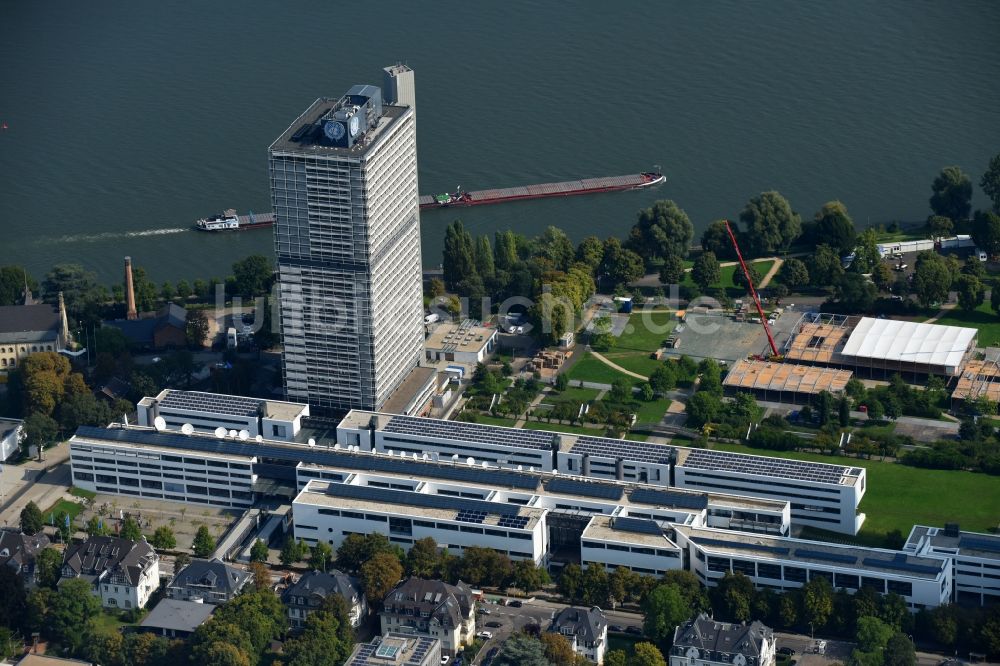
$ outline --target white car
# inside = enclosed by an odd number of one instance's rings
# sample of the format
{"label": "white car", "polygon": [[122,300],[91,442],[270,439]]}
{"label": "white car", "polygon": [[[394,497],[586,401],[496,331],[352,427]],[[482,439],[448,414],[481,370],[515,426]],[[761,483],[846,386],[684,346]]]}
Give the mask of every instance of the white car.
{"label": "white car", "polygon": [[493,635],[491,632],[487,631],[480,631],[482,632],[478,632],[477,637],[482,639],[487,640],[491,639]]}
{"label": "white car", "polygon": [[450,662],[451,658],[450,656],[446,655],[442,655],[440,659],[440,662],[441,666],[445,666],[446,665]]}

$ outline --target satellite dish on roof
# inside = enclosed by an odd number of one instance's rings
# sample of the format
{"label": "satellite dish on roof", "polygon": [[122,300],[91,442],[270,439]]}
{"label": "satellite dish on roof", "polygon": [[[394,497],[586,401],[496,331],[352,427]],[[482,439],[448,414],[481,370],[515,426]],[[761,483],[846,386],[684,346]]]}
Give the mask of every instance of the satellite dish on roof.
{"label": "satellite dish on roof", "polygon": [[467,465],[471,466],[475,465],[475,459],[471,456],[466,459],[466,461]]}
{"label": "satellite dish on roof", "polygon": [[452,455],[452,460],[456,462],[457,462],[459,457],[457,453]]}
{"label": "satellite dish on roof", "polygon": [[482,460],[481,465],[483,468],[487,468],[489,466],[487,461],[483,461]]}
{"label": "satellite dish on roof", "polygon": [[419,458],[417,453],[415,451],[412,455],[412,459],[414,460],[418,460]]}
{"label": "satellite dish on roof", "polygon": [[394,453],[393,449],[388,449],[387,451],[387,455],[391,457],[392,455],[393,457]]}
{"label": "satellite dish on roof", "polygon": [[236,438],[238,433],[235,429],[232,429],[228,431],[228,435],[229,437],[234,439]]}
{"label": "satellite dish on roof", "polygon": [[194,431],[193,425],[189,423],[184,423],[181,428],[181,432],[186,435],[191,435]]}
{"label": "satellite dish on roof", "polygon": [[523,465],[518,465],[517,468],[518,471],[522,471],[523,469]]}
{"label": "satellite dish on roof", "polygon": [[162,431],[166,428],[166,424],[165,419],[161,416],[156,416],[153,423],[154,428],[158,431]]}
{"label": "satellite dish on roof", "polygon": [[429,460],[430,457],[428,453],[426,452],[425,451],[422,455],[422,459],[425,461]]}
{"label": "satellite dish on roof", "polygon": [[249,438],[249,431],[245,429],[241,429],[238,434],[238,438],[242,441],[247,441]]}
{"label": "satellite dish on roof", "polygon": [[226,437],[226,429],[220,426],[215,429],[214,433],[217,438],[222,439]]}
{"label": "satellite dish on roof", "polygon": [[308,443],[309,446],[315,446],[316,444],[316,440],[313,438],[309,438],[307,443]]}

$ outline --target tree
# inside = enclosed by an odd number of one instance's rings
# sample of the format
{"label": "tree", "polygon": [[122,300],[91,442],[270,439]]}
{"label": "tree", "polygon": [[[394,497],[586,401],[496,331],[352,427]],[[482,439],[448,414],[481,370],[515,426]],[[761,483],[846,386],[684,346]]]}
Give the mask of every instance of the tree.
{"label": "tree", "polygon": [[957,166],[949,166],[944,168],[931,184],[933,193],[929,201],[930,206],[935,215],[944,216],[956,222],[968,219],[971,209],[972,184],[970,178]]}
{"label": "tree", "polygon": [[216,610],[211,622],[228,623],[243,631],[249,639],[250,649],[246,652],[251,655],[260,655],[269,642],[280,637],[285,631],[288,625],[286,610],[278,597],[269,590],[260,590],[254,589],[241,594]]}
{"label": "tree", "polygon": [[558,582],[558,589],[560,594],[564,597],[575,602],[580,598],[583,571],[578,564],[571,563],[564,566],[560,574]]}
{"label": "tree", "polygon": [[268,558],[268,553],[269,553],[267,544],[262,539],[257,539],[251,547],[250,556],[250,561],[255,562],[266,563]]}
{"label": "tree", "polygon": [[380,603],[404,575],[403,568],[397,556],[392,553],[382,552],[375,555],[361,566],[360,572],[362,584],[369,603]]}
{"label": "tree", "polygon": [[62,553],[54,548],[48,547],[40,552],[36,557],[36,575],[41,586],[55,589],[60,578],[63,560]]}
{"label": "tree", "polygon": [[634,645],[632,657],[628,661],[628,666],[666,666],[666,662],[660,650],[653,643],[645,642],[641,642]]}
{"label": "tree", "polygon": [[881,264],[881,256],[878,246],[878,239],[876,231],[872,228],[868,228],[863,231],[858,238],[855,253],[855,257],[851,265],[851,270],[855,272],[865,274],[873,272],[876,266]]}
{"label": "tree", "polygon": [[[443,252],[443,260],[444,278],[446,286],[451,290],[455,290],[458,284],[476,273],[475,266],[475,246],[471,235],[465,230],[464,226],[460,220],[456,220],[446,227]],[[500,264],[505,262],[496,261],[496,268],[507,268]]]}
{"label": "tree", "polygon": [[302,558],[302,552],[299,546],[292,537],[287,537],[282,546],[279,556],[279,560],[282,565],[287,567],[301,560]]}
{"label": "tree", "polygon": [[794,257],[790,257],[784,261],[778,273],[778,278],[781,283],[786,285],[792,289],[809,284],[810,278],[808,270],[804,262]]}
{"label": "tree", "polygon": [[708,289],[711,285],[719,283],[721,279],[721,271],[719,262],[714,252],[708,251],[704,251],[695,261],[691,271],[693,281],[704,291]]}
{"label": "tree", "polygon": [[29,501],[20,514],[20,528],[23,533],[30,536],[36,534],[41,531],[44,525],[44,519],[39,508],[33,501]]}
{"label": "tree", "polygon": [[48,628],[52,636],[74,652],[82,648],[92,625],[93,618],[101,612],[101,601],[92,593],[90,581],[75,577],[61,585],[58,592],[51,598],[49,611],[46,616]]}
{"label": "tree", "polygon": [[933,215],[928,220],[928,226],[934,238],[950,237],[954,229],[954,223],[948,217],[937,215]]}
{"label": "tree", "polygon": [[172,282],[164,281],[161,286],[160,293],[161,296],[164,301],[168,301],[172,300],[175,294],[175,288]]}
{"label": "tree", "polygon": [[575,257],[575,250],[572,243],[563,231],[553,226],[548,226],[535,241],[535,257],[548,260],[556,270],[564,271],[568,270]]}
{"label": "tree", "polygon": [[963,274],[959,277],[954,286],[958,294],[958,301],[961,308],[969,312],[973,311],[984,302],[986,288],[978,278],[972,275]]}
{"label": "tree", "polygon": [[569,382],[568,376],[564,373],[560,373],[562,374],[557,375],[554,381],[554,386],[556,390],[561,392],[567,390]]}
{"label": "tree", "polygon": [[604,666],[626,666],[627,654],[623,649],[616,649],[615,650],[611,650],[605,653]]}
{"label": "tree", "polygon": [[653,388],[649,382],[643,382],[638,385],[640,398],[644,401],[648,402],[652,401],[655,397],[655,393]]}
{"label": "tree", "polygon": [[685,212],[671,200],[655,201],[652,207],[639,211],[637,223],[631,229],[628,243],[630,248],[646,260],[665,259],[672,256],[682,258],[687,256],[694,233],[693,225]]}
{"label": "tree", "polygon": [[871,280],[879,291],[888,291],[892,288],[893,280],[893,275],[888,266],[885,262],[880,261],[873,266],[871,273]]}
{"label": "tree", "polygon": [[719,397],[722,397],[723,391],[721,381],[721,368],[716,360],[712,358],[706,358],[701,361],[698,368],[700,378],[699,385],[699,392],[709,392]]}
{"label": "tree", "polygon": [[232,611],[227,611],[222,615],[226,605],[216,611],[215,616],[197,628],[190,639],[192,663],[215,664],[245,664],[249,666],[251,654],[255,652],[253,643],[247,631],[232,621]]}
{"label": "tree", "polygon": [[176,538],[172,530],[169,526],[164,525],[156,528],[150,542],[153,547],[159,550],[173,550],[176,546]]}
{"label": "tree", "polygon": [[[732,281],[734,285],[749,291],[749,286],[746,279],[746,275],[741,267],[739,267],[733,272]],[[753,282],[755,289],[759,287],[761,277],[755,266],[752,264],[747,264],[747,271],[750,275],[750,278]]]}
{"label": "tree", "polygon": [[23,303],[24,290],[26,286],[35,295],[38,291],[38,283],[29,276],[23,267],[15,265],[0,266],[0,306],[9,306]]}
{"label": "tree", "polygon": [[99,300],[100,292],[95,273],[86,270],[78,264],[56,264],[46,275],[42,287],[46,302],[53,303],[57,302],[59,292],[63,292],[65,305],[71,318],[80,318],[88,308]]}
{"label": "tree", "polygon": [[714,253],[719,259],[735,259],[735,255],[730,237],[726,227],[727,221],[723,219],[714,221],[706,228],[701,238],[701,245],[704,251]]}
{"label": "tree", "polygon": [[551,666],[545,655],[545,650],[541,641],[524,633],[514,635],[503,643],[493,662],[494,666]]}
{"label": "tree", "polygon": [[108,531],[104,525],[101,517],[95,515],[90,518],[85,526],[85,530],[88,536],[106,536]]}
{"label": "tree", "polygon": [[799,614],[799,604],[800,598],[797,592],[791,591],[782,594],[779,601],[778,614],[781,624],[785,627],[793,627],[798,624]]}
{"label": "tree", "polygon": [[777,191],[768,191],[750,199],[740,214],[740,220],[745,227],[745,237],[751,250],[759,254],[787,249],[802,232],[800,216],[793,211],[788,201]]}
{"label": "tree", "polygon": [[23,577],[14,571],[13,567],[3,566],[0,570],[0,626],[15,629],[23,626],[25,618],[27,594]]}
{"label": "tree", "polygon": [[200,525],[197,531],[192,546],[195,556],[201,558],[207,557],[215,550],[215,540],[210,533],[207,525]]}
{"label": "tree", "polygon": [[622,247],[621,242],[616,237],[610,237],[605,241],[603,258],[600,268],[600,273],[607,277],[615,286],[629,283],[642,277],[644,273],[643,259],[640,255],[630,249]]}
{"label": "tree", "polygon": [[850,402],[846,396],[841,396],[838,402],[838,421],[841,427],[848,427],[850,424]]}
{"label": "tree", "polygon": [[684,277],[685,270],[685,266],[683,258],[677,255],[669,255],[663,259],[659,274],[659,279],[662,284],[680,284]]}
{"label": "tree", "polygon": [[432,537],[425,537],[415,541],[407,553],[405,565],[407,574],[423,578],[433,578],[438,574],[441,560],[441,551]]}
{"label": "tree", "polygon": [[883,652],[883,662],[884,666],[914,666],[917,662],[915,652],[914,644],[907,635],[901,632],[895,632],[886,643]]}
{"label": "tree", "polygon": [[927,308],[931,303],[942,302],[947,298],[952,283],[950,270],[943,257],[937,254],[929,251],[925,251],[918,254],[916,261],[912,284],[914,292],[922,305]]}
{"label": "tree", "polygon": [[1000,254],[1000,215],[989,211],[977,211],[973,219],[971,230],[971,235],[978,248],[982,250],[992,257]]}
{"label": "tree", "polygon": [[686,406],[686,411],[688,415],[688,422],[690,426],[699,427],[707,423],[713,422],[717,421],[722,411],[723,406],[720,398],[713,393],[706,391],[697,391],[689,400]]}
{"label": "tree", "polygon": [[[492,279],[495,273],[494,254],[488,236],[481,236],[477,241],[475,251],[475,265],[477,273],[484,281]],[[572,246],[570,246],[570,251],[572,254]]]}
{"label": "tree", "polygon": [[604,253],[604,245],[597,236],[588,236],[581,241],[576,250],[576,260],[587,265],[591,271],[595,271],[600,264]]}
{"label": "tree", "polygon": [[533,561],[526,559],[514,562],[512,579],[513,585],[523,591],[528,592],[536,590],[552,582],[546,569],[535,565]]}
{"label": "tree", "polygon": [[270,290],[274,274],[274,269],[270,260],[262,254],[254,254],[232,264],[232,270],[235,281],[236,292],[243,297],[251,297],[266,294]]}
{"label": "tree", "polygon": [[187,317],[186,326],[186,338],[188,346],[194,348],[201,348],[205,347],[209,331],[209,323],[204,310],[197,309],[189,312]]}
{"label": "tree", "polygon": [[512,574],[513,564],[507,554],[487,547],[468,546],[464,550],[458,569],[460,577],[465,581],[473,585],[492,585],[497,586],[506,582]]}
{"label": "tree", "polygon": [[984,193],[991,199],[994,212],[1000,215],[1000,153],[991,158],[990,162],[980,181],[980,186]]}
{"label": "tree", "polygon": [[673,363],[668,362],[658,365],[649,378],[649,382],[655,391],[662,393],[673,390],[677,384],[677,374]]}
{"label": "tree", "polygon": [[858,619],[857,624],[857,637],[859,648],[866,652],[875,652],[884,648],[893,634],[893,629],[876,617],[866,616]]}
{"label": "tree", "polygon": [[820,287],[832,287],[839,282],[839,278],[844,273],[840,257],[835,249],[825,244],[820,244],[816,248],[809,266],[809,273],[812,285]]}
{"label": "tree", "polygon": [[329,595],[328,600],[341,602],[325,604],[323,609],[309,614],[302,633],[284,644],[281,659],[286,666],[339,666],[345,662],[353,647],[350,623],[346,610],[346,605],[338,595]]}
{"label": "tree", "polygon": [[312,548],[312,552],[309,561],[309,565],[312,569],[323,572],[327,571],[333,558],[333,549],[329,544],[323,541],[318,541],[316,545]]}
{"label": "tree", "polygon": [[385,535],[378,533],[372,533],[367,535],[353,534],[347,536],[337,550],[336,562],[339,568],[350,571],[358,571],[361,565],[370,559],[376,554],[382,552],[394,552],[394,548]]}
{"label": "tree", "polygon": [[575,666],[576,662],[576,653],[566,637],[561,634],[551,631],[541,632],[539,639],[542,644],[545,657],[553,666]]}
{"label": "tree", "polygon": [[507,230],[495,232],[494,241],[494,260],[496,270],[508,271],[512,269],[519,260],[517,236],[514,232]]}
{"label": "tree", "polygon": [[802,596],[802,604],[805,621],[811,624],[816,628],[821,628],[825,627],[833,612],[833,592],[831,584],[825,577],[814,577],[801,588]]}
{"label": "tree", "polygon": [[852,272],[842,274],[835,288],[834,297],[846,309],[856,312],[867,312],[873,308],[877,294],[877,290],[874,284],[861,274]]}
{"label": "tree", "polygon": [[642,603],[644,616],[643,631],[644,635],[654,640],[657,644],[668,645],[672,639],[676,627],[691,617],[692,612],[690,607],[683,597],[678,587],[670,584],[661,584],[648,593]]}
{"label": "tree", "polygon": [[119,535],[123,539],[134,541],[140,541],[142,538],[141,528],[136,519],[131,516],[127,516],[122,524]]}
{"label": "tree", "polygon": [[845,205],[839,201],[830,201],[823,205],[821,209],[814,215],[814,237],[832,246],[840,253],[847,254],[854,250],[856,238],[856,231],[853,221],[848,213]]}
{"label": "tree", "polygon": [[623,402],[631,398],[632,392],[632,387],[631,382],[627,379],[619,377],[613,381],[609,393],[609,397],[612,401],[619,402]]}
{"label": "tree", "polygon": [[607,573],[603,565],[589,565],[583,572],[581,584],[581,595],[583,602],[589,606],[603,606],[608,598],[609,583]]}
{"label": "tree", "polygon": [[717,585],[712,591],[714,600],[713,606],[727,621],[740,622],[745,622],[751,619],[751,604],[754,594],[754,589],[752,581],[742,573],[734,573],[726,572],[722,578],[718,580]]}

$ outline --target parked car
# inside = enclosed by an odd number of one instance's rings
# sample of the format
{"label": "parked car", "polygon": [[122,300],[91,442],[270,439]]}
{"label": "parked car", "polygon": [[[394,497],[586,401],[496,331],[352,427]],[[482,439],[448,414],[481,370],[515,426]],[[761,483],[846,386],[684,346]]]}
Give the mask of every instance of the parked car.
{"label": "parked car", "polygon": [[501,622],[493,621],[489,621],[484,625],[490,628],[498,628],[502,627],[502,623]]}
{"label": "parked car", "polygon": [[610,632],[616,632],[621,633],[625,631],[625,627],[618,625],[610,625],[608,629],[609,629]]}
{"label": "parked car", "polygon": [[519,600],[512,600],[507,604],[512,607],[519,608],[523,606],[523,602]]}
{"label": "parked car", "polygon": [[488,615],[492,612],[490,610],[484,607],[480,606],[478,609],[478,614],[483,615]]}
{"label": "parked car", "polygon": [[642,628],[637,626],[628,626],[624,629],[626,633],[640,635],[642,634]]}
{"label": "parked car", "polygon": [[446,665],[450,662],[451,658],[450,656],[446,655],[442,655],[440,659],[440,662],[441,666],[445,666]]}
{"label": "parked car", "polygon": [[482,639],[487,640],[491,639],[493,636],[492,632],[483,630],[477,633],[477,637]]}

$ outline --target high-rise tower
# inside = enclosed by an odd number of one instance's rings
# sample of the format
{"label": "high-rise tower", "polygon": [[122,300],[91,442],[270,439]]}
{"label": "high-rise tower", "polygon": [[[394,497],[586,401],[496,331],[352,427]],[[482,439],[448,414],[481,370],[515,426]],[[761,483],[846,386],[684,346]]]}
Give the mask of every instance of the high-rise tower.
{"label": "high-rise tower", "polygon": [[412,100],[412,72],[408,72],[409,97],[393,94],[391,103],[383,104],[382,90],[372,85],[355,85],[341,99],[319,98],[269,147],[269,171],[272,201],[276,217],[275,242],[279,274],[286,398],[306,402],[318,412],[340,412],[351,408],[378,409],[420,361],[423,353],[423,322],[415,116]]}

